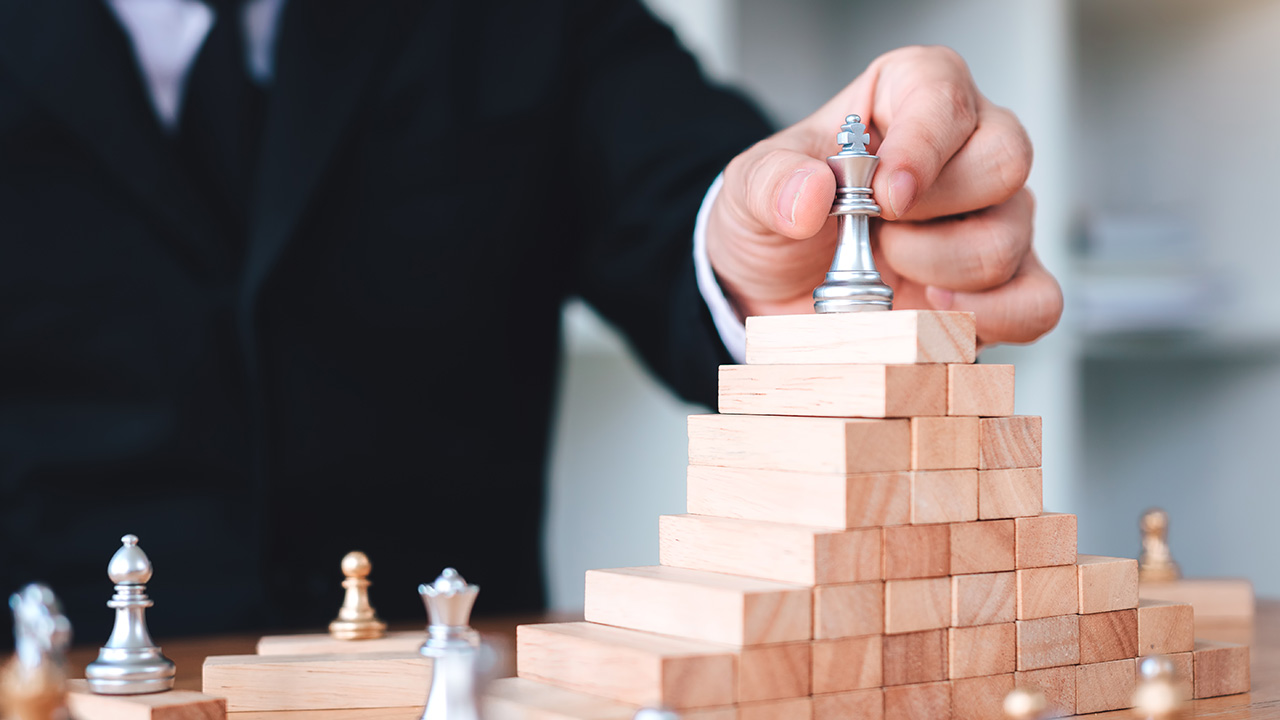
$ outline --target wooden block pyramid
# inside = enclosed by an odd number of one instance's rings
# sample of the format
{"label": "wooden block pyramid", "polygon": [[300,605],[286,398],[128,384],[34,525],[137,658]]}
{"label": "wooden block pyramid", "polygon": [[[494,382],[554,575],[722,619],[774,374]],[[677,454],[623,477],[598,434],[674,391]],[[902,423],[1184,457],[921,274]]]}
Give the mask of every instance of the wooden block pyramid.
{"label": "wooden block pyramid", "polygon": [[1139,601],[1136,560],[1077,554],[1075,515],[1042,512],[1041,418],[1014,415],[1014,367],[975,363],[974,316],[955,312],[895,311],[749,318],[747,325],[747,364],[720,368],[719,414],[690,416],[687,513],[660,518],[660,566],[588,571],[584,622],[529,625],[518,628],[516,678],[499,681],[489,693],[490,713],[499,720],[574,718],[621,720],[643,705],[674,709],[687,719],[790,720],[1000,718],[1002,699],[1015,685],[1040,688],[1057,716],[1128,708],[1136,685],[1138,657],[1157,654],[1171,657],[1190,697],[1248,691],[1248,647],[1195,643],[1190,605]]}

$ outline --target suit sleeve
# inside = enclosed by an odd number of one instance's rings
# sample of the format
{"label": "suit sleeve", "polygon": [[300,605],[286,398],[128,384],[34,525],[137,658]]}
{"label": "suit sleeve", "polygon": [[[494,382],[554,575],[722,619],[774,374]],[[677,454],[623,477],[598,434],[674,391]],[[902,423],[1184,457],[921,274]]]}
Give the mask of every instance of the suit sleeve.
{"label": "suit sleeve", "polygon": [[714,406],[718,364],[733,362],[720,338],[697,284],[693,256],[693,231],[698,210],[712,182],[734,156],[771,132],[760,112],[737,93],[713,85],[703,77],[694,59],[679,45],[670,29],[651,16],[636,0],[584,0],[574,6],[570,37],[574,78],[571,92],[573,155],[570,171],[575,192],[575,229],[583,241],[575,259],[574,290],[623,332],[650,369],[684,399]]}

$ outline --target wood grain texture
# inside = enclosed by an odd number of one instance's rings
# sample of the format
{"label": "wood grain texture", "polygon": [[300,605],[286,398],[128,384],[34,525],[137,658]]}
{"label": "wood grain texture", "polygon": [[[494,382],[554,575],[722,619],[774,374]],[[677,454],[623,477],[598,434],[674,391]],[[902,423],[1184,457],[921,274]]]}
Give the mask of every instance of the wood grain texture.
{"label": "wood grain texture", "polygon": [[882,688],[870,688],[870,689],[815,695],[813,697],[813,720],[884,720],[884,692]]}
{"label": "wood grain texture", "polygon": [[1250,652],[1248,646],[1237,644],[1197,640],[1193,651],[1194,677],[1194,697],[1198,699],[1248,692],[1251,686]]}
{"label": "wood grain texture", "polygon": [[836,313],[747,317],[746,322],[746,361],[750,364],[885,364],[972,363],[976,356],[976,336],[974,316],[970,313],[910,310],[874,313]]}
{"label": "wood grain texture", "polygon": [[1138,604],[1138,563],[1133,559],[1080,554],[1077,558],[1078,571],[1079,613],[1086,614],[1136,608]]}
{"label": "wood grain texture", "polygon": [[203,663],[203,692],[207,695],[226,698],[228,712],[406,707],[422,703],[431,678],[431,662],[416,653],[372,653],[317,655],[282,655],[270,656],[248,655],[210,656]]}
{"label": "wood grain texture", "polygon": [[1010,622],[1016,620],[1017,600],[1016,574],[1011,572],[951,576],[952,590],[951,626],[963,627]]}
{"label": "wood grain texture", "polygon": [[947,364],[947,414],[954,416],[978,416],[991,417],[1010,416],[1014,414],[1015,386],[1015,369],[1013,365],[985,364]]}
{"label": "wood grain texture", "polygon": [[1079,615],[1071,614],[1017,622],[1017,671],[1026,671],[1080,664],[1079,630]]}
{"label": "wood grain texture", "polygon": [[883,635],[813,641],[811,649],[812,657],[812,693],[819,694],[876,688],[883,684]]}
{"label": "wood grain texture", "polygon": [[1138,656],[1161,655],[1189,652],[1194,649],[1195,636],[1194,609],[1190,604],[1140,598],[1137,610],[1138,638]]}
{"label": "wood grain texture", "polygon": [[978,508],[977,470],[950,470],[918,471],[910,473],[911,481],[911,524],[928,524],[970,522],[977,520]]}
{"label": "wood grain texture", "polygon": [[952,720],[994,720],[1004,717],[1003,706],[1004,697],[1014,688],[1014,676],[1011,672],[1006,674],[951,680],[951,688]]}
{"label": "wood grain texture", "polygon": [[[1172,653],[1165,656],[1174,666],[1174,683],[1182,698],[1194,698],[1194,652],[1186,652]],[[1141,683],[1141,658],[1138,659],[1139,675],[1138,682]]]}
{"label": "wood grain texture", "polygon": [[494,680],[487,685],[482,699],[485,720],[631,720],[639,707],[633,705],[570,690],[524,678],[512,677]]}
{"label": "wood grain texture", "polygon": [[1046,711],[1044,717],[1049,718],[1072,716],[1076,714],[1076,690],[1077,666],[1073,665],[1015,673],[1015,686],[1038,689],[1046,696]]}
{"label": "wood grain texture", "polygon": [[73,679],[67,681],[66,708],[76,720],[223,720],[226,716],[226,699],[181,689],[142,695],[97,695],[91,691],[87,680]]}
{"label": "wood grain texture", "polygon": [[1015,570],[1015,526],[1013,520],[997,520],[954,524],[950,526],[950,571],[953,575],[1010,571]]}
{"label": "wood grain texture", "polygon": [[1252,584],[1248,579],[1234,578],[1185,578],[1177,581],[1167,582],[1140,582],[1139,593],[1141,597],[1176,602],[1190,603],[1194,607],[1196,622],[1212,622],[1231,621],[1252,618],[1255,612],[1255,598]]}
{"label": "wood grain texture", "polygon": [[967,417],[911,417],[912,444],[911,453],[911,468],[918,470],[977,469],[979,460],[979,422],[977,418]]}
{"label": "wood grain texture", "polygon": [[843,529],[877,527],[908,524],[910,520],[911,483],[910,474],[904,471],[852,474],[803,472],[690,465],[687,470],[687,509],[690,514],[714,516]]}
{"label": "wood grain texture", "polygon": [[416,652],[426,639],[426,632],[421,630],[389,632],[382,638],[359,640],[338,640],[326,633],[264,636],[259,640],[256,648],[259,655],[293,655],[378,652]]}
{"label": "wood grain texture", "polygon": [[811,687],[812,659],[810,641],[743,648],[738,659],[738,702],[749,702],[777,700],[809,696]]}
{"label": "wood grain texture", "polygon": [[948,627],[951,614],[951,583],[948,577],[886,581],[884,595],[884,625],[886,634],[896,634]]}
{"label": "wood grain texture", "polygon": [[1041,466],[1042,425],[1040,416],[1009,416],[980,419],[980,446],[979,469],[1031,468]]}
{"label": "wood grain texture", "polygon": [[1075,566],[1066,565],[1040,568],[1029,568],[1016,570],[1017,588],[1017,616],[1019,620],[1024,620],[1079,613],[1078,584]]}
{"label": "wood grain texture", "polygon": [[943,629],[899,635],[886,635],[883,639],[883,682],[885,686],[921,683],[948,679],[948,631]]}
{"label": "wood grain texture", "polygon": [[884,632],[884,582],[871,582],[815,586],[813,590],[813,639],[829,639],[879,634]]}
{"label": "wood grain texture", "polygon": [[1124,659],[1114,661],[1077,666],[1076,695],[1076,714],[1087,714],[1131,707],[1133,694],[1136,687],[1137,671],[1136,659]]}
{"label": "wood grain texture", "polygon": [[950,574],[950,526],[942,524],[883,528],[883,578],[887,580],[896,579],[909,579],[946,576]]}
{"label": "wood grain texture", "polygon": [[1077,518],[1074,514],[1046,513],[1037,516],[1014,518],[1015,532],[1016,568],[1026,568],[1071,565],[1077,561]]}
{"label": "wood grain texture", "polygon": [[726,518],[692,515],[665,515],[659,519],[659,561],[666,566],[732,574],[808,585],[871,581],[881,579],[882,534],[876,529],[839,530]]}
{"label": "wood grain texture", "polygon": [[809,638],[811,623],[811,591],[807,587],[745,577],[677,568],[656,566],[586,571],[585,619],[595,623],[733,645],[754,645],[802,640]]}
{"label": "wood grain texture", "polygon": [[1015,672],[1016,666],[1016,630],[1014,621],[997,624],[970,627],[952,628],[948,629],[949,675],[950,679],[970,678]]}
{"label": "wood grain texture", "polygon": [[[731,414],[878,418],[909,417],[927,415],[946,416],[946,369],[939,365],[753,365],[724,365],[719,368],[718,410],[722,413]],[[973,440],[976,463],[976,426]]]}
{"label": "wood grain texture", "polygon": [[689,450],[688,455],[690,464],[716,466],[850,474],[858,473],[908,470],[910,466],[910,421],[903,419],[860,419],[727,415],[691,415],[688,419]]}
{"label": "wood grain texture", "polygon": [[1136,609],[1129,609],[1081,615],[1079,622],[1080,663],[1085,664],[1103,662],[1138,657],[1138,613]]}
{"label": "wood grain texture", "polygon": [[517,673],[521,677],[637,705],[670,707],[676,710],[734,704],[737,696],[737,659],[732,651],[724,646],[581,622],[519,626],[517,633]]}
{"label": "wood grain texture", "polygon": [[1042,467],[979,470],[979,519],[984,520],[1035,516],[1043,512],[1043,480]]}
{"label": "wood grain texture", "polygon": [[812,720],[812,699],[807,696],[800,698],[760,702],[743,703],[737,706],[737,720]]}
{"label": "wood grain texture", "polygon": [[943,681],[885,688],[885,717],[897,720],[934,720],[951,717],[951,686],[949,682]]}

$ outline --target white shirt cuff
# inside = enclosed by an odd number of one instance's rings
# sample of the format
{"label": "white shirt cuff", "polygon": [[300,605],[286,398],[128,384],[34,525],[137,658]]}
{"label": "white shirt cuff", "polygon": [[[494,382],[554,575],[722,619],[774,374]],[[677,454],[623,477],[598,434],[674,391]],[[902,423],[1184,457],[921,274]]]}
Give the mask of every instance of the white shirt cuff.
{"label": "white shirt cuff", "polygon": [[697,215],[693,236],[693,250],[696,280],[701,295],[706,303],[722,342],[733,359],[740,364],[745,362],[745,326],[727,299],[717,281],[708,256],[706,230],[709,214],[723,183],[722,173],[713,182],[706,194]]}

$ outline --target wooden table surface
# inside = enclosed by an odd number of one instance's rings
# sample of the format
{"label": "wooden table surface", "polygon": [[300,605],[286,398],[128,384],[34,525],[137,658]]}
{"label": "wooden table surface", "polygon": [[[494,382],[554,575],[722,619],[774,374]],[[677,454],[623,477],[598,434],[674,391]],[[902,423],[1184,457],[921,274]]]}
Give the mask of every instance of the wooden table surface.
{"label": "wooden table surface", "polygon": [[[1247,719],[1280,720],[1280,600],[1259,600],[1254,624],[1215,624],[1197,623],[1197,638],[1251,644],[1252,691],[1248,694],[1193,701],[1185,718],[1212,718],[1216,720],[1236,720]],[[178,670],[176,686],[183,689],[200,690],[201,668],[206,655],[254,654],[258,635],[234,635],[213,637],[159,640],[166,655],[176,662]],[[422,708],[383,709],[234,713],[235,720],[292,720],[303,717],[321,720],[416,720]],[[559,615],[484,620],[475,623],[487,640],[505,648],[507,675],[513,670],[512,648],[516,626],[523,623],[582,619],[578,617]],[[96,656],[96,647],[76,648],[71,654],[72,677],[83,677],[83,667]],[[1133,720],[1129,710],[1086,716],[1099,719],[1122,718]]]}

